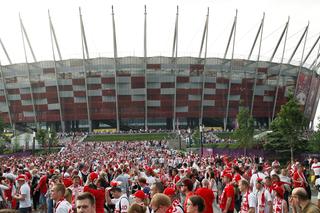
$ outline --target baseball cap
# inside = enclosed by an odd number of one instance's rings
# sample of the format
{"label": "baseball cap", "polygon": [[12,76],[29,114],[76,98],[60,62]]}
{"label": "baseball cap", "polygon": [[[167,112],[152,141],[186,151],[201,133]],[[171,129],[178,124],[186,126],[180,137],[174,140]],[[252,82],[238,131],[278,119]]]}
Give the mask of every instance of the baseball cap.
{"label": "baseball cap", "polygon": [[23,174],[19,175],[16,179],[17,180],[21,180],[25,181],[26,179],[25,175],[21,175]]}
{"label": "baseball cap", "polygon": [[137,198],[143,199],[147,198],[147,195],[141,190],[136,191],[133,195],[133,196]]}
{"label": "baseball cap", "polygon": [[89,175],[89,180],[92,181],[93,181],[98,178],[98,174],[94,172],[91,172]]}
{"label": "baseball cap", "polygon": [[163,192],[165,195],[170,196],[175,195],[175,189],[170,187],[167,187]]}
{"label": "baseball cap", "polygon": [[257,183],[264,184],[263,179],[264,178],[257,178],[256,182],[257,180]]}

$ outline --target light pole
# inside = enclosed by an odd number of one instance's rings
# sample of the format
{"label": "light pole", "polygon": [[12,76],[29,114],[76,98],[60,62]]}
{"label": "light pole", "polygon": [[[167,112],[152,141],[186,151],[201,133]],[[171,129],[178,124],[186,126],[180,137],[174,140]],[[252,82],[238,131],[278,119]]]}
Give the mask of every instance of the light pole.
{"label": "light pole", "polygon": [[179,129],[178,131],[178,135],[179,139],[178,137],[179,141],[179,150],[181,150],[181,133]]}
{"label": "light pole", "polygon": [[191,133],[191,129],[189,128],[187,129],[188,137],[188,142],[187,144],[190,148],[191,146],[191,136],[190,138]]}
{"label": "light pole", "polygon": [[203,155],[203,134],[204,128],[202,124],[201,123],[199,127],[200,133],[200,157],[204,156]]}
{"label": "light pole", "polygon": [[49,127],[48,131],[49,131],[48,137],[49,135],[49,155],[51,152],[51,131]]}
{"label": "light pole", "polygon": [[36,133],[34,130],[32,136],[33,137],[32,140],[32,153],[34,156],[35,152],[35,143]]}

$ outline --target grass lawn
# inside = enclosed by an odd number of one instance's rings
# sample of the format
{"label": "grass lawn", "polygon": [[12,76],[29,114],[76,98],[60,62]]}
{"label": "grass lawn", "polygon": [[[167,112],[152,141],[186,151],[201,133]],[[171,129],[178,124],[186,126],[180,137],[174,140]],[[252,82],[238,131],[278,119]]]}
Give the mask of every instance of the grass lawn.
{"label": "grass lawn", "polygon": [[107,141],[135,141],[154,140],[161,140],[167,138],[171,138],[174,136],[170,133],[143,133],[139,134],[120,134],[100,135],[95,135],[89,136],[84,140],[85,142],[92,141],[100,141],[98,142]]}

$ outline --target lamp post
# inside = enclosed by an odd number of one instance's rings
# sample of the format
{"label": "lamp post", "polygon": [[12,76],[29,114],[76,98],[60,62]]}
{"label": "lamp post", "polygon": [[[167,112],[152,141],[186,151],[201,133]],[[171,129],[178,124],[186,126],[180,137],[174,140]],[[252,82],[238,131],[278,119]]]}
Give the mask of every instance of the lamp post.
{"label": "lamp post", "polygon": [[49,155],[51,152],[51,131],[49,127],[48,131],[49,131],[48,137],[49,135]]}
{"label": "lamp post", "polygon": [[191,138],[191,129],[189,128],[187,129],[188,137],[188,146],[191,147],[191,141],[192,143]]}
{"label": "lamp post", "polygon": [[204,156],[203,155],[203,134],[204,128],[202,124],[201,123],[199,127],[200,133],[200,157]]}
{"label": "lamp post", "polygon": [[179,139],[178,137],[179,141],[179,150],[181,150],[181,132],[182,131],[178,130],[178,135]]}
{"label": "lamp post", "polygon": [[33,131],[32,138],[32,153],[34,156],[35,152],[35,145],[36,133],[37,132]]}

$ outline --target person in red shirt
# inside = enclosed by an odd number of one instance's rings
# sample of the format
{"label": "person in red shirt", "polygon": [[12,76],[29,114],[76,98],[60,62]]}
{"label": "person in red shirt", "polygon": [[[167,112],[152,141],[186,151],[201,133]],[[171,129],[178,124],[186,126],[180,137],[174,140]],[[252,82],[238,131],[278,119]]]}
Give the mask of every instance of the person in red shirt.
{"label": "person in red shirt", "polygon": [[72,178],[70,177],[69,173],[65,173],[63,176],[63,180],[62,178],[63,183],[65,186],[67,188],[73,184]]}
{"label": "person in red shirt", "polygon": [[46,194],[48,190],[48,174],[43,174],[40,178],[39,182],[37,186],[34,191],[35,191],[39,190],[40,192],[39,205],[39,209],[45,211],[46,213],[47,209]]}
{"label": "person in red shirt", "polygon": [[91,173],[88,178],[83,190],[84,192],[88,192],[94,195],[96,202],[96,213],[104,213],[105,194],[105,188],[104,184],[105,180],[101,178],[98,178],[98,175],[93,175],[95,174]]}
{"label": "person in red shirt", "polygon": [[235,202],[235,198],[234,200],[235,195],[234,186],[230,183],[232,179],[232,175],[229,173],[224,173],[222,177],[223,179],[223,183],[226,185],[221,195],[220,200],[220,206],[222,213],[232,213],[234,212]]}
{"label": "person in red shirt", "polygon": [[214,195],[213,191],[209,188],[209,183],[210,183],[208,179],[203,179],[202,182],[202,187],[197,189],[195,192],[196,195],[198,195],[204,199],[205,203],[205,208],[203,212],[204,213],[213,213],[213,209]]}
{"label": "person in red shirt", "polygon": [[307,185],[307,182],[303,172],[303,166],[300,164],[297,165],[297,169],[294,173],[292,178],[293,180],[293,187],[295,188],[302,187],[306,189]]}

